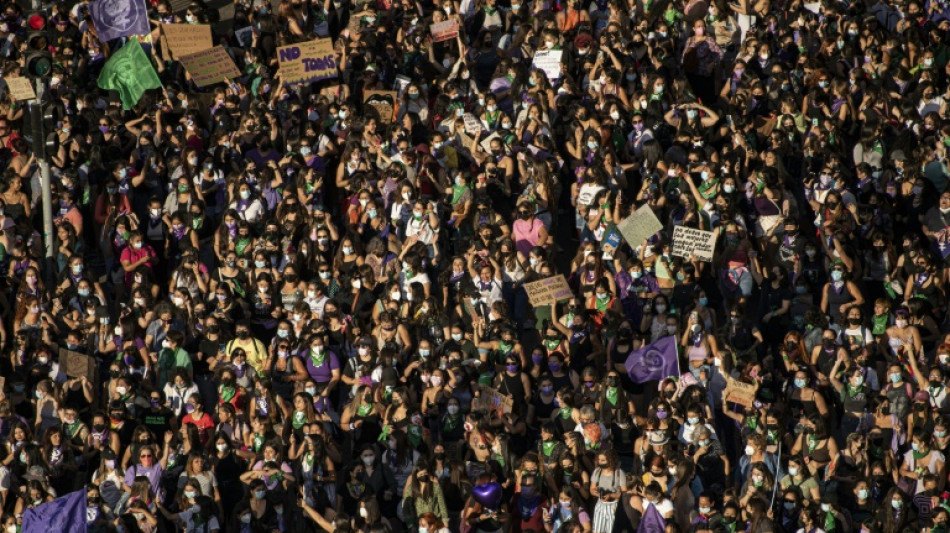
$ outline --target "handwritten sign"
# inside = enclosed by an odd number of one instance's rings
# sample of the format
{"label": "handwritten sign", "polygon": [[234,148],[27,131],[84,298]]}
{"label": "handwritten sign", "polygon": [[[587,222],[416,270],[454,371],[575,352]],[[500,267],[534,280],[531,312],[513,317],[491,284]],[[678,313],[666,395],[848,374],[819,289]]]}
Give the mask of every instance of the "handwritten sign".
{"label": "handwritten sign", "polygon": [[491,142],[495,139],[499,139],[503,140],[497,131],[493,132],[479,143],[482,148],[485,152],[490,153],[491,151]]}
{"label": "handwritten sign", "polygon": [[194,54],[209,49],[213,47],[212,34],[210,25],[202,24],[162,24],[162,31],[166,37],[168,46],[173,57],[177,58],[182,56]]}
{"label": "handwritten sign", "polygon": [[32,84],[28,78],[22,77],[17,77],[13,78],[6,78],[6,82],[10,93],[11,99],[15,101],[30,100],[35,99],[36,95]]}
{"label": "handwritten sign", "polygon": [[240,72],[225,48],[220,45],[200,52],[180,57],[179,59],[198,87],[203,87],[232,78],[240,76]]}
{"label": "handwritten sign", "polygon": [[327,38],[310,41],[278,48],[279,71],[281,75],[282,82],[286,85],[305,83],[336,78],[338,77],[338,69],[332,40]]}
{"label": "handwritten sign", "polygon": [[452,19],[430,25],[430,30],[433,42],[441,42],[456,38],[459,33],[458,20]]}
{"label": "handwritten sign", "polygon": [[464,113],[463,116],[465,132],[470,135],[475,136],[479,135],[482,130],[482,124],[480,120],[474,114],[470,113]]}
{"label": "handwritten sign", "polygon": [[59,360],[63,366],[67,376],[71,378],[85,377],[91,380],[95,379],[96,360],[89,356],[63,348],[59,349]]}
{"label": "handwritten sign", "polygon": [[753,404],[757,387],[755,385],[741,382],[730,377],[727,380],[727,385],[723,392],[723,400],[729,403],[736,403],[750,408]]}
{"label": "handwritten sign", "polygon": [[384,124],[390,124],[395,118],[397,107],[397,93],[394,91],[369,90],[364,92],[364,105],[374,108],[379,116],[380,121]]}
{"label": "handwritten sign", "polygon": [[527,293],[530,303],[534,306],[547,305],[565,299],[569,299],[574,296],[563,275],[558,275],[537,281],[525,284],[524,287]]}
{"label": "handwritten sign", "polygon": [[657,218],[650,207],[644,204],[628,217],[619,223],[617,227],[623,237],[632,248],[640,246],[645,240],[663,229],[663,225]]}
{"label": "handwritten sign", "polygon": [[674,230],[672,245],[672,255],[678,257],[689,258],[694,255],[701,261],[712,262],[716,239],[716,233],[682,226],[676,226]]}
{"label": "handwritten sign", "polygon": [[555,80],[561,77],[561,58],[564,50],[542,50],[535,53],[532,64],[533,68],[538,69],[543,71],[549,80]]}

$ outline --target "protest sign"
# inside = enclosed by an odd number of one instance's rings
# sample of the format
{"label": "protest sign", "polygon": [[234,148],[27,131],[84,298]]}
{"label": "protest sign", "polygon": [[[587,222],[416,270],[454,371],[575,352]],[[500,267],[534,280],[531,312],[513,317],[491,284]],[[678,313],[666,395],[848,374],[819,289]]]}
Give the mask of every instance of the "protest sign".
{"label": "protest sign", "polygon": [[35,99],[36,95],[32,84],[28,78],[24,77],[17,77],[13,78],[5,78],[11,96],[11,100],[15,101],[30,100]]}
{"label": "protest sign", "polygon": [[628,217],[619,223],[617,227],[620,232],[631,248],[636,248],[642,244],[645,240],[663,229],[663,225],[657,218],[650,207],[644,204]]}
{"label": "protest sign", "polygon": [[328,38],[310,41],[278,48],[279,73],[283,84],[290,85],[301,83],[308,83],[320,80],[338,78],[338,71],[335,53],[332,40]]}
{"label": "protest sign", "polygon": [[482,126],[481,122],[474,114],[470,113],[464,113],[463,116],[464,124],[465,128],[465,132],[470,135],[475,136],[479,135],[482,130]]}
{"label": "protest sign", "polygon": [[563,299],[571,299],[573,295],[563,275],[557,275],[537,281],[525,284],[524,287],[527,293],[530,303],[534,306],[547,305]]}
{"label": "protest sign", "polygon": [[204,24],[162,24],[162,31],[166,37],[169,50],[174,58],[178,58],[182,56],[194,54],[212,48],[213,44],[211,30],[211,26]]}
{"label": "protest sign", "polygon": [[728,376],[726,387],[723,392],[723,401],[730,403],[736,403],[746,407],[751,407],[753,404],[757,387],[755,385],[741,382]]}
{"label": "protest sign", "polygon": [[400,97],[402,97],[405,91],[411,83],[411,79],[405,76],[401,75],[397,75],[395,79],[393,89],[397,91]]}
{"label": "protest sign", "polygon": [[374,108],[379,116],[380,121],[384,124],[390,124],[395,118],[397,107],[397,93],[393,91],[369,90],[364,92],[364,105]]}
{"label": "protest sign", "polygon": [[217,46],[200,52],[180,57],[179,60],[191,76],[197,86],[202,87],[240,76],[240,73],[224,46]]}
{"label": "protest sign", "polygon": [[59,349],[59,360],[63,365],[66,375],[71,378],[85,377],[90,380],[95,380],[96,360],[89,356],[63,348]]}
{"label": "protest sign", "polygon": [[128,1],[116,0],[98,0],[89,4],[89,12],[99,41],[103,43],[116,39],[136,35],[146,35],[150,33],[146,2],[142,0],[132,0]]}
{"label": "protest sign", "polygon": [[488,136],[479,143],[483,150],[487,153],[491,153],[491,141],[497,138],[503,140],[497,131],[494,131]]}
{"label": "protest sign", "polygon": [[716,239],[716,233],[683,226],[676,226],[674,229],[672,245],[672,255],[678,257],[689,258],[694,255],[701,261],[712,262]]}
{"label": "protest sign", "polygon": [[550,81],[560,78],[561,73],[561,69],[560,65],[563,52],[562,50],[542,50],[536,52],[533,59],[532,67],[536,69],[542,70]]}
{"label": "protest sign", "polygon": [[456,38],[458,36],[459,30],[458,21],[454,19],[452,20],[448,20],[430,25],[430,30],[433,42],[441,42]]}

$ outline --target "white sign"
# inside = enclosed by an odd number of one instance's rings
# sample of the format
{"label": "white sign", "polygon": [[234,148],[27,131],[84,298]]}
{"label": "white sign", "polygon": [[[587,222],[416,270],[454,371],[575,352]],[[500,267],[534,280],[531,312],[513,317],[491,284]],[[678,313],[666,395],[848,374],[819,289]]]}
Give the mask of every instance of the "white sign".
{"label": "white sign", "polygon": [[541,70],[546,74],[547,78],[551,81],[558,79],[561,75],[561,58],[564,50],[542,50],[535,53],[532,64],[533,68]]}
{"label": "white sign", "polygon": [[712,262],[715,247],[716,237],[716,233],[679,225],[674,228],[672,246],[672,255],[677,257],[690,258],[694,255],[700,260],[707,262]]}

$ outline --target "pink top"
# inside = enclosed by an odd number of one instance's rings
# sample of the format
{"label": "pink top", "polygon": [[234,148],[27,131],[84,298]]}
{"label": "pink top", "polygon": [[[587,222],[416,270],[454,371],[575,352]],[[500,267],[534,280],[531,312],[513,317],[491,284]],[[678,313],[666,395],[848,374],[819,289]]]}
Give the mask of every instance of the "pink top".
{"label": "pink top", "polygon": [[[140,249],[136,249],[131,246],[126,246],[123,250],[120,257],[120,261],[128,261],[133,264],[138,261],[143,257],[151,255],[152,259],[146,262],[145,266],[151,269],[154,265],[154,261],[156,254],[152,247],[150,245],[143,243],[143,245]],[[124,280],[127,287],[131,286],[134,274],[134,271],[127,271],[124,276]]]}
{"label": "pink top", "polygon": [[531,221],[527,221],[519,219],[514,222],[512,229],[515,244],[517,251],[527,256],[532,248],[538,245],[539,241],[539,231],[545,225],[538,219],[534,217]]}

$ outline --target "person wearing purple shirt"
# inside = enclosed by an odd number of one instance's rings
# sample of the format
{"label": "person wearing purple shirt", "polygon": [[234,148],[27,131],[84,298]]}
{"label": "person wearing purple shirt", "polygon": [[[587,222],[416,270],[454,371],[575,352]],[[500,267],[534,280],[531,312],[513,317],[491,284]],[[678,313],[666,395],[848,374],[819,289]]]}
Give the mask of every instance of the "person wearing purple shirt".
{"label": "person wearing purple shirt", "polygon": [[637,324],[642,318],[642,302],[650,300],[661,292],[656,277],[651,273],[644,270],[642,263],[639,259],[634,259],[628,264],[626,269],[620,269],[619,261],[615,261],[616,269],[615,279],[623,308],[627,316]]}
{"label": "person wearing purple shirt", "polygon": [[155,494],[157,499],[162,500],[161,489],[162,466],[157,459],[156,453],[154,447],[150,446],[142,446],[139,451],[138,457],[134,459],[133,465],[125,471],[124,483],[131,488],[137,476],[143,476],[148,479],[151,491]]}
{"label": "person wearing purple shirt", "polygon": [[340,364],[339,359],[335,353],[327,350],[322,337],[316,336],[311,341],[308,350],[301,354],[305,361],[305,366],[310,377],[316,383],[319,397],[327,398],[336,387],[340,379]]}

